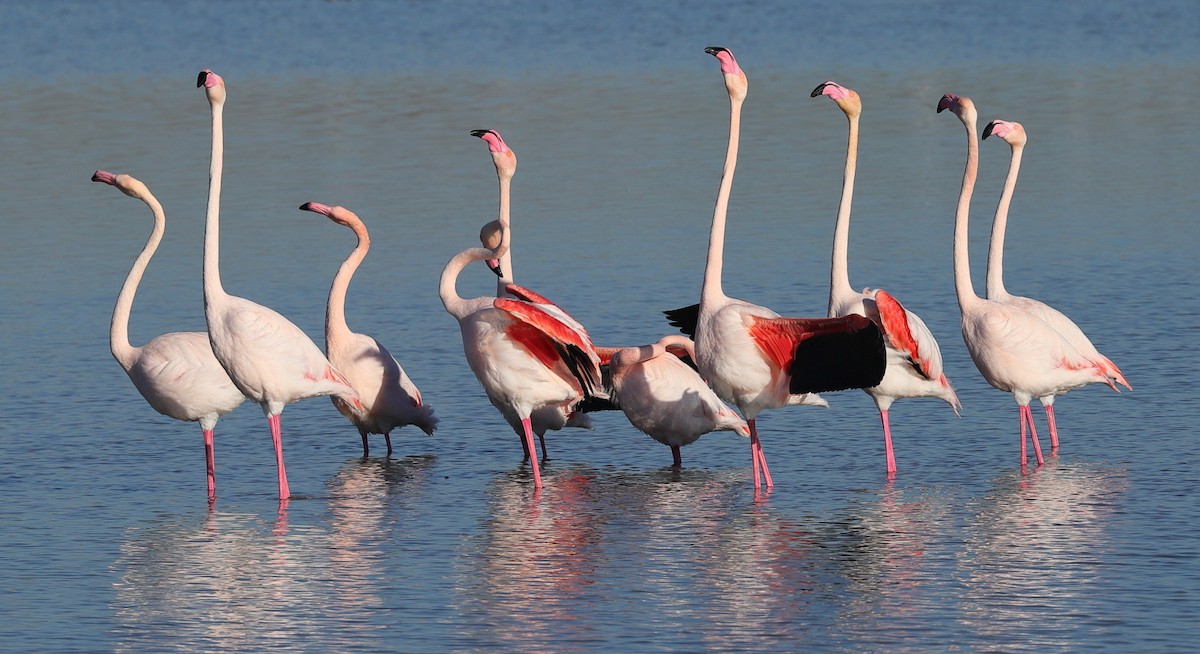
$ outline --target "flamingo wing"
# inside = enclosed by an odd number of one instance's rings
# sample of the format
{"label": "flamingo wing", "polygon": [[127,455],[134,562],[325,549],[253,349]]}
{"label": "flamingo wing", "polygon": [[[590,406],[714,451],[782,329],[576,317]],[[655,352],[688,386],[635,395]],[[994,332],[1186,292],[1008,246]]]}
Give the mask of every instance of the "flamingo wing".
{"label": "flamingo wing", "polygon": [[544,364],[552,368],[558,362],[562,362],[580,383],[585,395],[595,395],[600,381],[599,359],[588,336],[574,319],[552,305],[536,304],[508,298],[496,298],[493,307],[509,315],[513,322],[507,329],[508,335],[524,347]]}
{"label": "flamingo wing", "polygon": [[931,332],[917,315],[909,311],[897,300],[884,290],[877,290],[874,294],[875,305],[882,330],[892,348],[905,354],[913,364],[918,373],[930,380],[937,381],[944,377],[941,354],[937,343]]}
{"label": "flamingo wing", "polygon": [[750,317],[749,335],[771,362],[790,375],[789,392],[795,394],[842,390],[875,386],[882,378],[887,364],[881,333],[874,323],[864,316],[851,315],[838,318],[776,318]]}
{"label": "flamingo wing", "polygon": [[683,333],[694,339],[699,313],[699,303],[662,312],[667,318],[669,324],[677,328]]}

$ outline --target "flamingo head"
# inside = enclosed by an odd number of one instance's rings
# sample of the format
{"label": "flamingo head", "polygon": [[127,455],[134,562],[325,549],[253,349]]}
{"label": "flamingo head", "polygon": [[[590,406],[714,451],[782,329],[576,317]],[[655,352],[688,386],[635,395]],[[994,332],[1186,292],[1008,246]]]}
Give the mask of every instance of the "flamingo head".
{"label": "flamingo head", "polygon": [[99,182],[108,184],[116,188],[128,196],[139,199],[146,197],[149,193],[148,189],[143,182],[127,174],[114,174],[110,172],[97,169],[91,178],[93,182]]}
{"label": "flamingo head", "polygon": [[938,113],[948,109],[952,111],[965,125],[973,125],[976,120],[976,110],[972,100],[968,97],[947,93],[940,100],[937,106]]}
{"label": "flamingo head", "polygon": [[334,222],[344,226],[353,228],[362,222],[355,213],[341,206],[330,206],[315,202],[307,202],[299,207],[299,210],[317,213],[325,216]]}
{"label": "flamingo head", "polygon": [[739,102],[744,100],[748,91],[748,81],[744,72],[738,64],[732,52],[723,47],[717,46],[706,47],[704,52],[717,58],[720,63],[721,71],[725,78],[726,86],[731,99]]}
{"label": "flamingo head", "polygon": [[992,120],[984,129],[982,138],[986,140],[989,136],[994,135],[1000,138],[1015,148],[1024,146],[1027,141],[1027,135],[1022,125],[1014,121]]}
{"label": "flamingo head", "polygon": [[214,72],[206,68],[201,71],[198,75],[197,82],[197,87],[204,87],[207,95],[211,103],[215,105],[219,105],[223,104],[226,98],[226,94],[225,85],[222,78]]}
{"label": "flamingo head", "polygon": [[499,176],[505,178],[511,178],[516,170],[516,155],[507,145],[499,133],[494,130],[472,130],[471,135],[482,139],[487,143]]}
{"label": "flamingo head", "polygon": [[830,80],[819,85],[811,92],[810,97],[817,97],[822,95],[830,97],[849,117],[857,117],[861,112],[861,98],[855,91]]}

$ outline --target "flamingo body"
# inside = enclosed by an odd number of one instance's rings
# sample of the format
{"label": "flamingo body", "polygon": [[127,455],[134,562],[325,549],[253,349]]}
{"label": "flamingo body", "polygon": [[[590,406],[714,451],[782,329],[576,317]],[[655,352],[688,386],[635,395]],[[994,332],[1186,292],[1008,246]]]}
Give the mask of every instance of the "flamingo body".
{"label": "flamingo body", "polygon": [[131,269],[116,303],[110,328],[110,351],[147,403],[159,413],[178,420],[199,422],[205,445],[209,500],[215,499],[215,460],[213,448],[213,431],[219,418],[238,407],[245,399],[213,354],[207,334],[200,332],[173,332],[158,336],[141,346],[132,346],[128,339],[128,323],[137,287],[165,232],[165,213],[161,205],[142,182],[133,177],[97,170],[91,180],[113,186],[128,196],[141,200],[152,210],[155,227]]}

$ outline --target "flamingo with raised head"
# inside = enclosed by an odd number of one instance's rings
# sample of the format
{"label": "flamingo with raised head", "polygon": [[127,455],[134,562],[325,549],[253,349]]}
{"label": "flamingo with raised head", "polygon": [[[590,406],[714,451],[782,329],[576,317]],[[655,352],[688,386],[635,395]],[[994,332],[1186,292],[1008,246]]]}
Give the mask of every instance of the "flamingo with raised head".
{"label": "flamingo with raised head", "polygon": [[361,411],[364,407],[349,382],[326,358],[312,340],[296,325],[272,309],[226,292],[222,285],[219,269],[219,212],[223,159],[223,109],[227,90],[221,77],[208,68],[198,74],[197,86],[205,89],[212,115],[212,142],[209,191],[204,239],[203,278],[204,306],[211,348],[217,359],[241,392],[259,404],[268,419],[276,458],[279,499],[285,500],[290,497],[282,448],[280,415],[287,403],[310,397],[334,394]]}
{"label": "flamingo with raised head", "polygon": [[[566,416],[582,400],[602,394],[599,358],[585,330],[564,311],[535,293],[512,284],[507,287],[509,297],[463,299],[456,291],[457,277],[470,262],[499,259],[508,248],[509,230],[501,221],[491,221],[481,231],[481,241],[493,246],[468,248],[454,255],[445,266],[440,276],[439,295],[444,307],[459,323],[465,357],[491,402],[510,423],[514,421],[521,423],[526,450],[534,453],[531,415],[537,410],[548,406],[560,407]],[[537,456],[530,456],[535,488],[542,488]]]}
{"label": "flamingo with raised head", "polygon": [[105,183],[146,204],[152,211],[154,223],[151,234],[130,270],[116,301],[110,327],[110,349],[113,356],[151,407],[163,415],[185,421],[200,422],[204,443],[209,501],[215,500],[215,463],[213,434],[218,418],[238,407],[245,399],[213,354],[207,334],[202,332],[174,332],[160,335],[141,346],[131,346],[128,336],[129,319],[137,288],[165,233],[165,211],[144,183],[128,175],[96,170],[91,181]]}
{"label": "flamingo with raised head", "polygon": [[774,486],[756,427],[756,417],[762,410],[800,404],[828,405],[816,392],[876,386],[884,374],[886,359],[880,331],[868,318],[855,315],[838,318],[784,318],[770,309],[724,295],[721,284],[724,235],[729,198],[737,160],[741,110],[748,88],[747,77],[728,48],[711,46],[704,51],[718,59],[730,102],[730,124],[726,157],[713,217],[699,305],[665,312],[672,323],[694,337],[698,370],[720,398],[737,406],[749,424],[755,490]]}
{"label": "flamingo with raised head", "polygon": [[613,399],[632,424],[655,440],[671,448],[674,468],[682,467],[681,447],[693,443],[703,435],[715,431],[733,431],[742,436],[750,436],[749,425],[717,396],[693,367],[684,361],[682,357],[696,360],[693,340],[680,335],[668,335],[649,345],[618,348],[596,348],[608,368]]}
{"label": "flamingo with raised head", "polygon": [[968,228],[970,203],[978,172],[979,144],[976,107],[969,98],[946,93],[937,104],[937,111],[952,110],[967,130],[967,159],[956,210],[953,247],[955,288],[960,310],[963,337],[972,359],[982,375],[993,387],[1011,393],[1019,409],[1021,466],[1026,464],[1026,428],[1031,437],[1038,465],[1044,463],[1029,405],[1032,398],[1059,394],[1082,384],[1096,381],[1112,383],[1102,369],[1082,355],[1045,322],[1017,305],[980,297],[975,292],[971,281],[968,251]]}
{"label": "flamingo with raised head", "polygon": [[[1010,294],[1005,288],[1003,280],[1003,256],[1007,219],[1020,167],[1024,147],[1027,142],[1027,133],[1021,124],[1013,121],[993,120],[983,129],[983,140],[994,134],[1009,144],[1011,150],[1009,168],[993,221],[989,251],[986,282],[987,298],[1017,305],[1051,325],[1079,353],[1099,366],[1111,380],[1133,389],[1116,365],[1099,351],[1076,323],[1060,311],[1038,300]],[[1046,413],[1053,453],[1059,449],[1059,440],[1054,411],[1055,393],[1038,397]],[[1085,383],[1098,383],[1098,379]]]}
{"label": "flamingo with raised head", "polygon": [[891,294],[882,289],[857,291],[850,284],[848,273],[849,227],[855,179],[862,103],[858,93],[833,81],[825,81],[812,91],[811,97],[827,96],[843,111],[848,121],[848,138],[842,192],[837,216],[832,250],[828,315],[834,317],[861,315],[871,318],[884,334],[887,357],[886,372],[878,385],[864,389],[872,398],[880,414],[884,436],[886,471],[891,476],[897,471],[889,420],[889,409],[896,398],[932,397],[944,400],[958,413],[961,405],[944,372],[941,353],[936,339],[919,316],[900,304]]}
{"label": "flamingo with raised head", "polygon": [[396,428],[413,424],[429,435],[433,434],[438,421],[432,408],[424,404],[420,391],[386,347],[371,336],[351,331],[345,320],[345,300],[351,279],[369,251],[370,237],[365,224],[354,212],[341,206],[331,206],[309,201],[300,206],[300,210],[311,211],[325,216],[335,223],[349,228],[357,236],[357,245],[341,265],[331,285],[327,303],[325,329],[326,355],[330,363],[343,374],[357,393],[363,408],[359,410],[336,395],[330,397],[334,406],[355,425],[361,435],[364,457],[369,455],[368,434],[383,434],[389,457],[393,451],[389,433]]}
{"label": "flamingo with raised head", "polygon": [[[516,281],[512,260],[511,183],[517,169],[517,156],[496,130],[471,130],[471,135],[482,139],[487,145],[495,167],[499,188],[498,220],[508,226],[510,245],[491,267],[497,275],[497,298],[511,297],[506,289]],[[570,427],[592,430],[593,426],[589,417],[581,411],[564,412],[562,406],[555,405],[537,408],[530,417],[531,428],[539,440],[543,461],[549,460],[545,439],[546,431],[556,431]],[[519,419],[505,415],[520,440],[526,461],[532,455],[525,447],[523,427]]]}

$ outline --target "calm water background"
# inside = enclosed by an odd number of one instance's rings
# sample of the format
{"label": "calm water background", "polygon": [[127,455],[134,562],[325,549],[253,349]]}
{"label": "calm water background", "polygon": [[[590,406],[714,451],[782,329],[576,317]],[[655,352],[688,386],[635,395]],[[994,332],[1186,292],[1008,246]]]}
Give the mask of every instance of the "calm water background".
{"label": "calm water background", "polygon": [[[213,2],[0,3],[0,112],[3,116],[0,452],[0,647],[15,650],[628,651],[772,649],[818,651],[1192,651],[1200,634],[1195,447],[1196,262],[1200,12],[1192,2],[1085,3],[635,3],[569,8],[556,3]],[[846,122],[830,101],[807,94],[828,78],[860,91],[865,107],[851,250],[852,283],[890,288],[930,324],[965,408],[960,419],[937,400],[901,401],[892,410],[900,475],[886,480],[876,412],[865,393],[827,394],[832,408],[771,411],[760,421],[777,488],[755,497],[745,440],[717,433],[684,450],[684,470],[671,471],[669,453],[615,414],[596,416],[596,430],[552,434],[545,490],[535,498],[514,437],[464,365],[457,329],[435,295],[441,265],[495,215],[495,170],[471,128],[498,128],[521,158],[514,189],[516,279],[561,302],[604,344],[648,343],[669,331],[658,311],[696,301],[728,117],[725,92],[705,45],[730,46],[751,78],[726,251],[726,291],[793,315],[820,315],[826,307],[828,252],[839,190]],[[268,430],[259,408],[247,403],[217,425],[218,502],[206,505],[200,429],[157,415],[138,395],[106,349],[111,303],[151,224],[144,206],[88,179],[95,168],[131,173],[148,184],[168,210],[168,234],[140,289],[130,328],[134,344],[168,331],[203,329],[199,267],[208,160],[208,105],[193,80],[203,66],[223,74],[229,89],[221,262],[227,289],[279,309],[321,343],[325,291],[353,239],[348,231],[294,207],[309,200],[352,207],[369,225],[375,246],[349,291],[350,326],[388,344],[443,420],[435,438],[398,430],[395,456],[361,458],[358,436],[323,397],[291,405],[282,419],[293,501],[277,505]],[[949,262],[952,218],[964,157],[962,126],[933,108],[945,91],[973,97],[981,119],[1020,120],[1031,135],[1008,233],[1007,287],[1061,307],[1124,369],[1137,390],[1119,395],[1091,386],[1059,401],[1063,452],[1025,475],[1017,466],[1015,406],[977,374],[960,339]],[[986,140],[973,210],[972,256],[980,289],[990,216],[1007,166],[1008,146]],[[463,295],[492,294],[495,282],[481,269],[463,275]]]}

